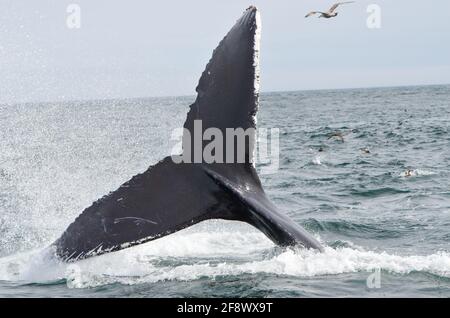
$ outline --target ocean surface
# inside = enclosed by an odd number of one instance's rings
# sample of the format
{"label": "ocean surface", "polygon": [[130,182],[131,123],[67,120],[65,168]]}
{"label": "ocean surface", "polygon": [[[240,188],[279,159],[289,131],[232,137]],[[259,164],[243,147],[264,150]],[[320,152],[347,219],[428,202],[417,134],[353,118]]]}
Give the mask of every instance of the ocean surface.
{"label": "ocean surface", "polygon": [[[338,297],[450,297],[450,86],[416,87],[289,92],[262,94],[258,122],[259,128],[280,128],[280,159],[278,172],[260,177],[266,191],[278,207],[307,229],[326,246],[324,254],[299,248],[278,248],[259,232],[245,224],[221,221],[208,221],[161,239],[130,249],[70,264],[58,263],[45,250],[84,209],[96,200],[169,154],[176,142],[170,139],[172,130],[182,126],[193,97],[164,98],[0,105],[0,297]],[[338,131],[342,132],[345,141],[329,136]]]}

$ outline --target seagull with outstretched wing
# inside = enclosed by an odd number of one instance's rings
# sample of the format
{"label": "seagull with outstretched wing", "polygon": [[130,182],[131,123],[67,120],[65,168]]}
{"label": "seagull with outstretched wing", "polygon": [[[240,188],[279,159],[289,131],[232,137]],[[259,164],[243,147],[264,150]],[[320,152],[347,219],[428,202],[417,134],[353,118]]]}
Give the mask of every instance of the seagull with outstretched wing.
{"label": "seagull with outstretched wing", "polygon": [[339,12],[335,12],[338,7],[343,4],[353,3],[355,1],[347,1],[345,2],[340,2],[336,3],[326,12],[316,11],[312,11],[305,16],[305,18],[307,18],[311,16],[316,14],[320,14],[319,17],[320,18],[332,18],[337,16]]}

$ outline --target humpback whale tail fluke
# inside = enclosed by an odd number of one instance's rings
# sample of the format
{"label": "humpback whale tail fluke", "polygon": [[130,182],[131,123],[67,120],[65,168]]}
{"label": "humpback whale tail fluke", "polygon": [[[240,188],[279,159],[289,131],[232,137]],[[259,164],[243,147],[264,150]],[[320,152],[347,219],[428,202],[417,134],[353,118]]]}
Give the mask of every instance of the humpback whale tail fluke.
{"label": "humpback whale tail fluke", "polygon": [[[80,215],[54,244],[57,256],[66,261],[72,261],[122,249],[162,237],[208,219],[221,219],[247,222],[262,231],[276,244],[284,246],[299,244],[308,248],[322,249],[321,245],[299,225],[277,210],[265,194],[253,164],[254,143],[259,93],[259,44],[260,24],[259,11],[254,7],[249,7],[219,44],[201,77],[196,90],[198,94],[196,100],[190,107],[184,127],[183,152],[180,156],[168,156],[142,174],[137,175],[113,192],[95,202]],[[198,146],[203,151],[209,144],[204,140],[199,146],[194,139],[197,121],[201,121],[201,134],[211,127],[224,136],[223,146],[227,144],[227,129],[241,129],[250,131],[244,143],[221,149],[223,157],[229,159],[222,161],[210,162],[196,156]],[[244,153],[243,160],[237,160],[238,153]]]}

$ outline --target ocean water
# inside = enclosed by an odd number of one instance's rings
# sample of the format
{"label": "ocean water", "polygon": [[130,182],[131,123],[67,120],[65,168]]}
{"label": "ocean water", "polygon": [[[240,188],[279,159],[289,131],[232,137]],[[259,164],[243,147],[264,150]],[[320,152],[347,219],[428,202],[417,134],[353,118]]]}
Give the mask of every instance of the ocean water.
{"label": "ocean water", "polygon": [[[280,166],[276,173],[260,177],[267,193],[277,206],[312,233],[326,246],[324,253],[295,248],[278,248],[263,235],[246,224],[221,221],[208,221],[158,240],[126,250],[70,264],[59,263],[49,256],[46,247],[56,239],[83,209],[99,198],[169,154],[176,142],[170,140],[172,129],[182,126],[192,97],[0,105],[0,297],[341,297],[450,297],[450,86],[417,87],[291,92],[263,94],[258,119],[259,127],[280,129]],[[337,130],[343,133],[344,141],[328,137]]]}

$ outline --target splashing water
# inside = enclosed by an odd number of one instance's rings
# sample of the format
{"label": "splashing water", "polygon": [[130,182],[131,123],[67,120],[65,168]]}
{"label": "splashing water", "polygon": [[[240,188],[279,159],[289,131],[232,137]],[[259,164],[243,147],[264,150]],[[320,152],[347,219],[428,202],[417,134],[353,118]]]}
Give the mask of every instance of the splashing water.
{"label": "splashing water", "polygon": [[[161,239],[119,252],[69,264],[62,263],[54,258],[50,245],[85,207],[169,153],[173,145],[169,142],[171,130],[182,125],[191,98],[142,99],[123,101],[98,101],[56,104],[0,105],[0,141],[0,296],[58,296],[67,297],[124,296],[168,297],[224,296],[287,297],[312,296],[450,296],[450,255],[448,249],[450,226],[450,196],[449,111],[447,106],[450,87],[421,87],[362,90],[277,93],[262,95],[259,127],[280,127],[280,169],[274,175],[264,175],[262,181],[268,194],[279,207],[316,236],[326,247],[324,253],[295,248],[284,249],[274,246],[264,235],[245,224],[220,221],[208,221]],[[365,280],[377,269],[381,269],[381,289],[370,289]],[[348,132],[342,144],[328,140],[329,134],[339,130]],[[310,149],[324,148],[324,152],[312,161]],[[402,172],[413,169],[413,177],[405,177]],[[432,112],[422,107],[433,100]],[[370,147],[370,153],[360,153],[363,147]]]}
{"label": "splashing water", "polygon": [[[11,280],[23,283],[49,283],[64,280],[69,288],[87,288],[117,283],[131,285],[135,284],[152,283],[169,280],[182,281],[196,280],[205,277],[214,279],[219,276],[236,276],[244,274],[256,274],[261,273],[286,276],[305,277],[361,272],[370,272],[376,269],[398,274],[408,274],[415,271],[425,272],[450,279],[450,253],[440,252],[426,256],[401,256],[346,247],[331,248],[327,246],[324,253],[302,249],[276,249],[262,234],[244,226],[238,226],[224,222],[208,221],[203,224],[151,243],[124,251],[69,264],[63,263],[53,258],[49,250],[38,250],[0,259],[0,280]],[[236,227],[236,231],[211,232],[216,227],[231,228]]]}

